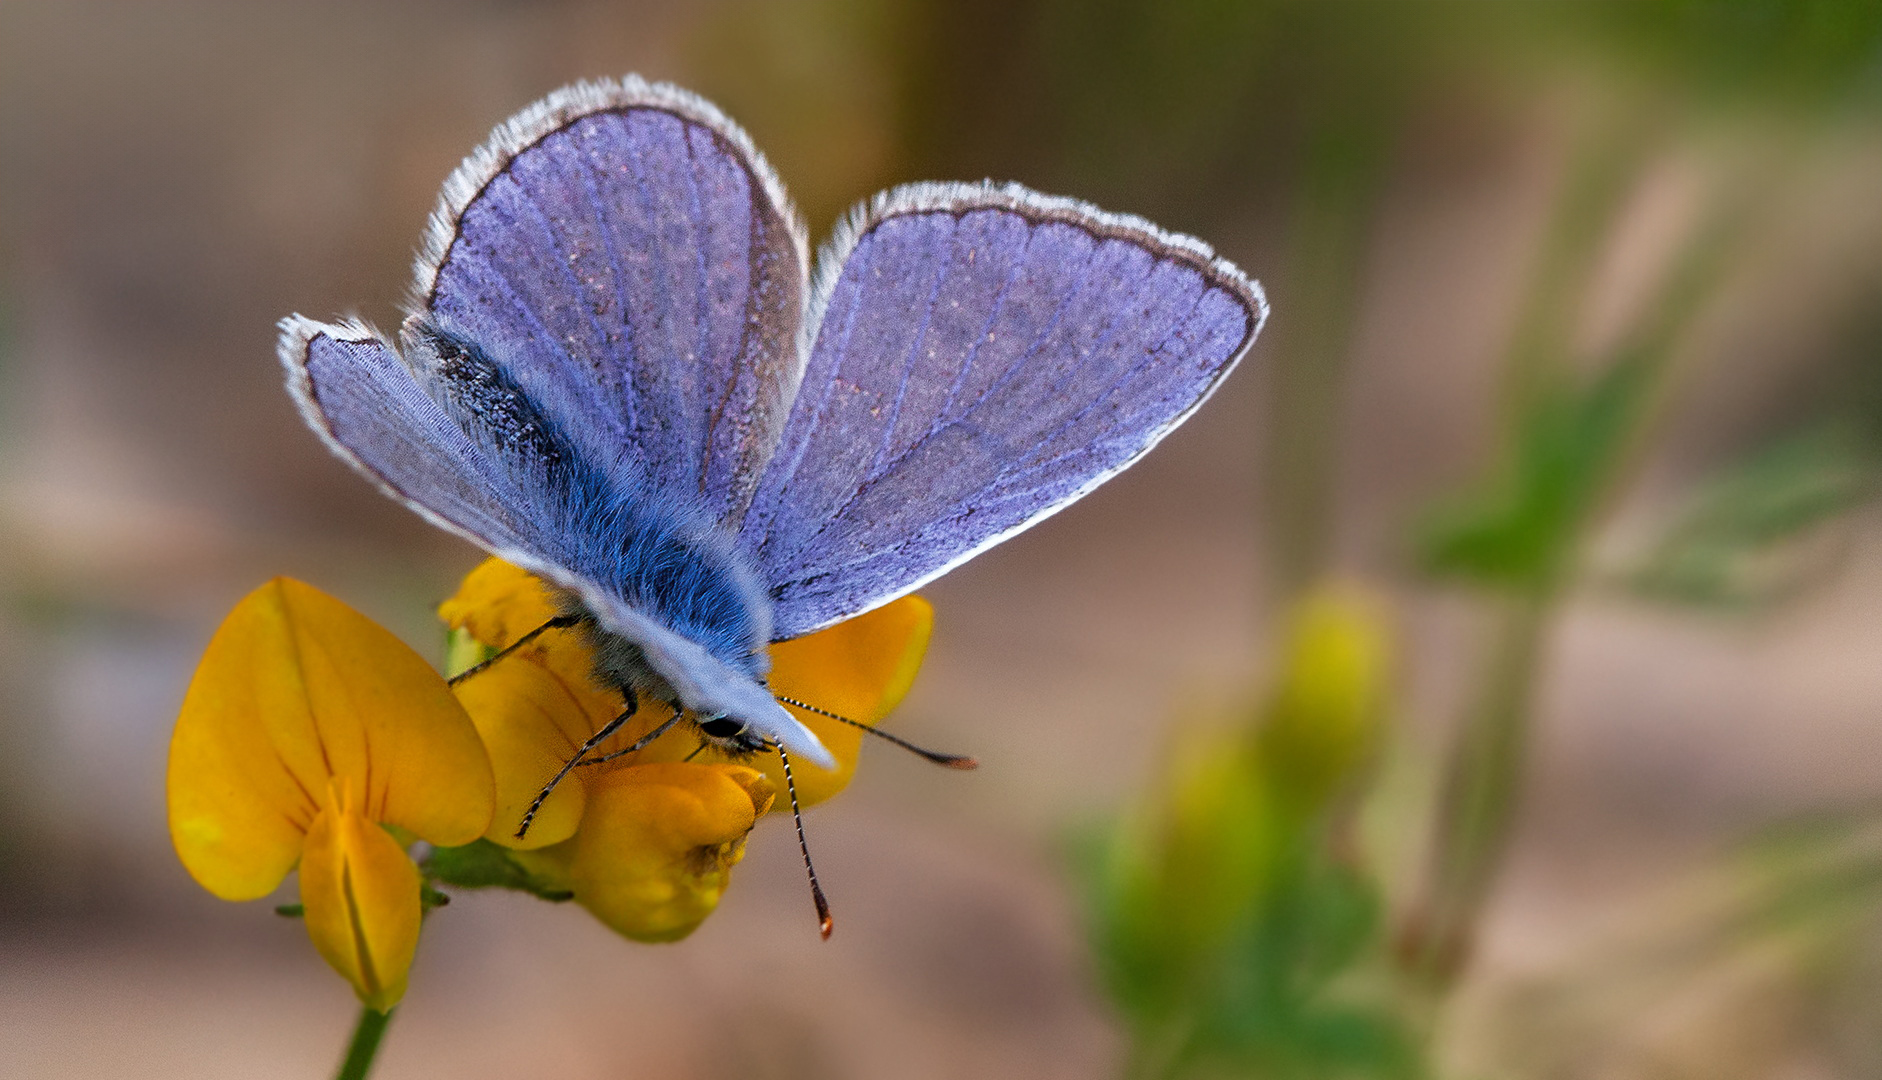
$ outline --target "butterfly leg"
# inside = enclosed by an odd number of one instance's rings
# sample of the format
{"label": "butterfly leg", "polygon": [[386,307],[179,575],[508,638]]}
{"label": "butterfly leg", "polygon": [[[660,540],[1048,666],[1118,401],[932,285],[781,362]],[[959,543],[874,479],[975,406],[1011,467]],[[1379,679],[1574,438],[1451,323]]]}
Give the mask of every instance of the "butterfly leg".
{"label": "butterfly leg", "polygon": [[449,678],[448,684],[454,686],[468,678],[481,672],[518,649],[526,646],[548,630],[576,626],[589,617],[582,614],[570,614],[555,617],[526,633],[510,644],[489,657]]}
{"label": "butterfly leg", "polygon": [[672,715],[658,727],[629,746],[597,757],[580,760],[575,763],[583,766],[603,763],[640,750],[664,734],[676,724],[684,713],[684,708],[676,704]]}

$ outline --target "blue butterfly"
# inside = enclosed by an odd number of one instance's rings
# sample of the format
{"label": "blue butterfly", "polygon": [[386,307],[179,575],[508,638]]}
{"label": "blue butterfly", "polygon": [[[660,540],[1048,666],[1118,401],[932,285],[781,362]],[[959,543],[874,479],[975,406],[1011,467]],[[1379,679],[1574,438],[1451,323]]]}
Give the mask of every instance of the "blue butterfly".
{"label": "blue butterfly", "polygon": [[395,340],[357,322],[321,323],[295,314],[280,323],[279,355],[303,416],[336,455],[425,518],[551,583],[563,606],[557,625],[584,627],[595,650],[597,679],[621,691],[629,709],[569,762],[581,761],[646,699],[667,703],[674,716],[643,744],[690,712],[703,739],[735,753],[777,747],[830,767],[830,753],[767,689],[768,644],[830,626],[906,594],[1073,502],[1138,459],[1194,411],[1248,350],[1268,312],[1261,289],[1202,243],[1139,220],[1012,185],[920,183],[885,191],[849,213],[810,270],[806,230],[775,175],[746,134],[709,103],[681,89],[630,77],[563,88],[508,120],[447,179],[422,241],[407,318]]}

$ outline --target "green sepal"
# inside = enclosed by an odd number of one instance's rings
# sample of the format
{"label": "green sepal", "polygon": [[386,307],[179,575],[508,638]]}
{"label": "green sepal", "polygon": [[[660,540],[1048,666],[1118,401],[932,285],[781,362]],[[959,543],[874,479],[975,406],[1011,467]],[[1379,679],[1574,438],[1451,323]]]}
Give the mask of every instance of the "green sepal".
{"label": "green sepal", "polygon": [[437,848],[425,859],[422,867],[427,877],[438,882],[463,888],[503,888],[527,893],[552,902],[563,902],[573,898],[572,892],[550,886],[514,860],[506,849],[485,839],[479,839],[467,845]]}
{"label": "green sepal", "polygon": [[454,628],[447,631],[445,642],[444,672],[447,678],[452,678],[466,670],[493,657],[498,650],[479,642],[464,628]]}

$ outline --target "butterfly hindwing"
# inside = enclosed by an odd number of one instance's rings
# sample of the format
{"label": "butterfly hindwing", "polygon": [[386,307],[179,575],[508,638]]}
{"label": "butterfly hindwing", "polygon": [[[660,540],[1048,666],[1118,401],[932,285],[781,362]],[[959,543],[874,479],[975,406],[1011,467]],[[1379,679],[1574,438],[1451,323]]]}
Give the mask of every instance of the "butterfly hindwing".
{"label": "butterfly hindwing", "polygon": [[477,344],[554,425],[573,450],[609,477],[694,502],[712,520],[736,522],[767,459],[802,371],[799,331],[805,279],[805,233],[773,173],[745,134],[708,103],[682,90],[629,77],[621,83],[585,83],[557,92],[503,125],[447,182],[418,262],[411,324]]}
{"label": "butterfly hindwing", "polygon": [[470,438],[446,409],[420,388],[397,353],[368,327],[354,323],[330,326],[294,315],[282,321],[279,348],[291,391],[304,416],[332,450],[392,496],[432,520],[494,552],[551,554],[558,544],[540,528],[544,518],[539,500],[515,483],[514,473]]}
{"label": "butterfly hindwing", "polygon": [[1010,186],[922,184],[887,192],[850,220],[822,256],[809,320],[815,336],[804,384],[746,519],[739,542],[758,567],[774,600],[774,637],[785,638],[833,624],[903,594],[1075,500],[1141,456],[1199,405],[1251,344],[1267,311],[1260,289],[1198,242],[1165,233],[1146,222]]}

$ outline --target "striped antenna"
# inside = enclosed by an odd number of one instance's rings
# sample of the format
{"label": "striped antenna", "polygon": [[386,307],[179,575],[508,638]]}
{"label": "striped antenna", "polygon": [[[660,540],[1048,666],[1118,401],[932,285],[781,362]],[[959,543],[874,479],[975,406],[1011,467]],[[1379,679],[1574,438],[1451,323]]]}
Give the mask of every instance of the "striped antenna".
{"label": "striped antenna", "polygon": [[820,932],[823,939],[828,940],[833,930],[833,920],[828,902],[821,887],[809,852],[791,765],[788,754],[781,742],[773,742],[773,746],[780,756],[798,839],[819,920]]}
{"label": "striped antenna", "polygon": [[970,756],[949,754],[930,750],[868,724],[845,717],[795,699],[780,695],[773,695],[779,702],[853,726],[911,752],[933,763],[947,767],[962,770],[971,770],[977,768],[978,762]]}

